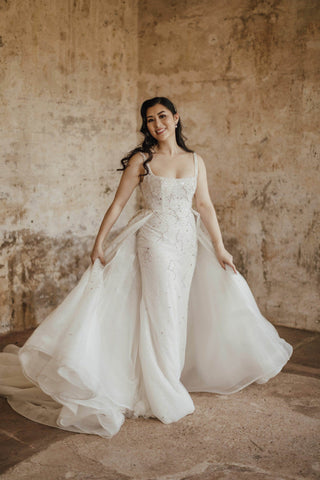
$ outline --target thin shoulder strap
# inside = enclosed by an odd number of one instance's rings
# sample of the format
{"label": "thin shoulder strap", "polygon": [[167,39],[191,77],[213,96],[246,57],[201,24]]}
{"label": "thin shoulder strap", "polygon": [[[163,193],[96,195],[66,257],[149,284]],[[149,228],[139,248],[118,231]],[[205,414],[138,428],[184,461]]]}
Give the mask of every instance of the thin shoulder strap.
{"label": "thin shoulder strap", "polygon": [[196,153],[197,152],[193,152],[194,161],[195,173],[195,177],[197,180],[198,172],[198,159]]}
{"label": "thin shoulder strap", "polygon": [[144,161],[146,158],[144,152],[140,151],[139,152],[141,155]]}

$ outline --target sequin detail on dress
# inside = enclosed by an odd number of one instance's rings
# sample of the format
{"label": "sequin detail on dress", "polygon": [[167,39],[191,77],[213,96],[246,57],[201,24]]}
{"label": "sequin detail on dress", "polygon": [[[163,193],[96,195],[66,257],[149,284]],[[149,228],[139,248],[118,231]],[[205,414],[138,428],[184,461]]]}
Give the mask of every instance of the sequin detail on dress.
{"label": "sequin detail on dress", "polygon": [[[140,354],[144,360],[142,364],[142,373],[150,407],[163,422],[168,423],[173,421],[172,410],[179,411],[179,415],[186,415],[194,410],[193,402],[180,381],[185,357],[189,292],[197,255],[197,239],[195,218],[192,212],[192,199],[196,189],[198,168],[196,155],[194,153],[194,163],[195,173],[193,177],[176,179],[158,176],[150,172],[144,179],[141,186],[146,208],[152,210],[153,214],[137,233],[137,247],[141,272],[142,288],[142,300],[140,310],[141,331],[140,344]],[[150,283],[154,284],[153,295],[148,294]],[[161,403],[158,398],[164,398]]]}

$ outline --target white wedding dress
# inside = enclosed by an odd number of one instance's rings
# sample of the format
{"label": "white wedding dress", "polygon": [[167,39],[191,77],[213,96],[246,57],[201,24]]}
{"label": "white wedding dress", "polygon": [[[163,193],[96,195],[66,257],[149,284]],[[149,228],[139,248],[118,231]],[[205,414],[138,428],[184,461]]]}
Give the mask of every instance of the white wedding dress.
{"label": "white wedding dress", "polygon": [[0,355],[0,394],[7,397],[9,403],[15,411],[34,421],[72,431],[90,433],[109,438],[118,432],[126,417],[156,417],[164,423],[174,422],[194,411],[194,404],[188,392],[211,392],[219,394],[233,394],[253,382],[263,383],[279,373],[292,354],[292,346],[279,336],[274,326],[263,317],[243,276],[229,267],[224,270],[218,262],[209,236],[192,204],[197,182],[197,157],[194,153],[195,173],[193,177],[175,179],[157,176],[150,170],[140,186],[146,204],[107,246],[105,253],[107,264],[103,267],[98,259],[86,269],[78,283],[59,306],[41,323],[22,347],[8,345]]}

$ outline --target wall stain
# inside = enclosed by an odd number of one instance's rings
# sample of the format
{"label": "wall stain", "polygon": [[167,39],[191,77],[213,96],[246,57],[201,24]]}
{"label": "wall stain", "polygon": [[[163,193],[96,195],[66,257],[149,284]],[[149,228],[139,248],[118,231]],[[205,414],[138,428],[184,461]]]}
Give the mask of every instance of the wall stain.
{"label": "wall stain", "polygon": [[9,0],[0,0],[0,11],[5,11],[9,10],[10,7],[12,2]]}
{"label": "wall stain", "polygon": [[268,193],[269,186],[270,186],[272,182],[272,178],[263,186],[262,190],[258,191],[255,195],[251,202],[251,205],[260,209],[261,210],[265,209],[266,207],[270,205],[271,201],[271,197]]}
{"label": "wall stain", "polygon": [[89,236],[80,239],[74,236],[58,238],[51,238],[40,232],[35,234],[27,230],[21,230],[7,235],[6,241],[2,243],[0,253],[6,260],[5,267],[7,271],[7,290],[3,292],[4,297],[7,308],[6,315],[2,315],[3,325],[10,325],[10,331],[21,331],[35,326],[45,318],[54,307],[58,306],[72,288],[79,280],[84,271],[90,264],[89,256],[94,240]]}

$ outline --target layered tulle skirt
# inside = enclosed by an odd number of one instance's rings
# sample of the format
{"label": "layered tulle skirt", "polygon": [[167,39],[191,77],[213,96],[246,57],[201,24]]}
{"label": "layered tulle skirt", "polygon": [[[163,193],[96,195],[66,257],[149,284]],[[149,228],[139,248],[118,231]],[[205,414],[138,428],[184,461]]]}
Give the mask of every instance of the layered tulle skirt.
{"label": "layered tulle skirt", "polygon": [[76,432],[94,433],[104,437],[110,437],[117,433],[126,417],[156,417],[164,423],[171,423],[194,411],[194,405],[189,392],[210,392],[218,394],[232,394],[254,382],[263,383],[279,373],[292,354],[292,346],[279,336],[273,325],[261,314],[246,280],[238,271],[236,275],[228,265],[224,271],[217,260],[209,235],[200,225],[199,214],[193,210],[188,222],[189,230],[184,229],[185,243],[171,242],[158,236],[153,210],[140,210],[105,249],[106,266],[102,266],[99,260],[88,267],[77,284],[61,304],[40,324],[22,348],[9,344],[0,355],[0,394],[6,396],[12,408],[27,418],[48,425]]}

